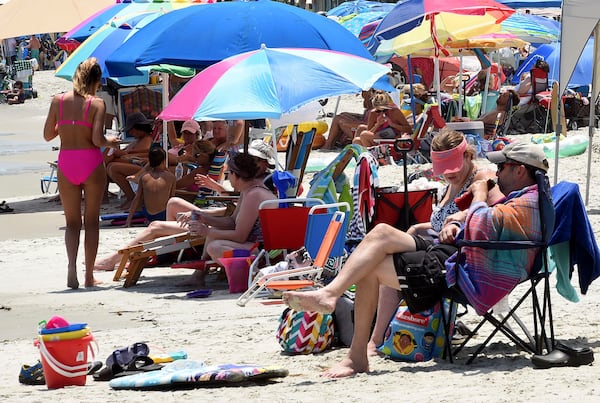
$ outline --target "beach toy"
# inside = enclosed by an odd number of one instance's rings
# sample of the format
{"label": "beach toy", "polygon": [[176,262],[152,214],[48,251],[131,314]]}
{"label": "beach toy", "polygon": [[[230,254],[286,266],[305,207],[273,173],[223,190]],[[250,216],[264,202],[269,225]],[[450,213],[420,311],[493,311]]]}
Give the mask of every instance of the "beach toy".
{"label": "beach toy", "polygon": [[47,329],[63,328],[69,326],[69,322],[67,320],[60,316],[54,315],[56,316],[53,316],[46,322],[45,327]]}
{"label": "beach toy", "polygon": [[[93,360],[95,356],[95,352],[92,347],[95,342],[94,338],[88,328],[87,334],[82,337],[70,338],[63,333],[57,333],[50,335],[39,335],[37,340],[33,343],[39,348],[47,389],[55,389],[67,386],[81,386],[85,385],[88,371],[88,362]],[[55,340],[44,340],[48,337],[53,337],[58,338]],[[81,330],[74,332],[83,332]]]}
{"label": "beach toy", "polygon": [[494,151],[499,151],[503,149],[506,145],[510,144],[510,140],[506,138],[502,137],[499,137],[493,141],[491,145],[491,150]]}
{"label": "beach toy", "polygon": [[[571,135],[562,140],[562,138],[559,142],[559,158],[565,157],[579,155],[585,152],[589,144],[589,138],[585,135]],[[543,143],[543,147],[545,155],[549,158],[554,158],[556,151],[556,142],[551,142],[547,143]]]}
{"label": "beach toy", "polygon": [[249,267],[256,256],[249,256],[245,257],[218,258],[219,262],[224,266],[229,286],[230,293],[240,293],[246,291],[248,286]]}

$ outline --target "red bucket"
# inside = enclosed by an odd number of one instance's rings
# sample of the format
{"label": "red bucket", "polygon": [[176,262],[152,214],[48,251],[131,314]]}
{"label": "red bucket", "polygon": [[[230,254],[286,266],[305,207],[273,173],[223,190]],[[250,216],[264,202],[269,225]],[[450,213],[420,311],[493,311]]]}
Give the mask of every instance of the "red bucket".
{"label": "red bucket", "polygon": [[[90,344],[94,341],[92,334],[88,334],[82,337],[74,339],[63,339],[51,341],[45,340],[40,336],[36,342],[40,352],[44,375],[46,383],[48,389],[55,389],[67,386],[85,386],[88,369],[88,362],[93,360],[93,351]],[[88,360],[88,350],[91,354]]]}
{"label": "red bucket", "polygon": [[250,267],[255,256],[250,256],[246,257],[241,257],[219,258],[219,262],[224,266],[228,281],[229,289],[230,293],[240,293],[245,292],[248,288],[249,267]]}

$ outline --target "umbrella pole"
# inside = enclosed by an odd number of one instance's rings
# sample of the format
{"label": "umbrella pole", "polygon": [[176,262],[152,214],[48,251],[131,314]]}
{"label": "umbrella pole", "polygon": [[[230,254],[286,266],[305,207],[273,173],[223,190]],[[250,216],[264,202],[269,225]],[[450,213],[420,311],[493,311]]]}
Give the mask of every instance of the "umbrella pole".
{"label": "umbrella pole", "polygon": [[464,91],[462,78],[463,76],[463,58],[462,49],[460,49],[459,52],[460,53],[459,60],[459,73],[458,78],[459,76],[460,83],[458,87],[459,101],[459,116],[463,117],[463,93]]}
{"label": "umbrella pole", "polygon": [[440,114],[442,113],[441,106],[440,80],[439,65],[439,55],[434,56],[434,83],[435,87],[434,88],[436,92],[436,97]]}
{"label": "umbrella pole", "polygon": [[408,74],[409,76],[410,101],[413,123],[413,127],[417,126],[416,125],[416,106],[414,100],[414,93],[413,84],[414,74],[413,76],[411,57],[409,54],[407,57]]}
{"label": "umbrella pole", "polygon": [[[169,74],[161,71],[162,81],[162,104],[164,109],[169,102]],[[162,130],[163,128],[162,139],[163,147],[165,151],[168,151],[168,130],[167,125],[165,121],[163,121]]]}
{"label": "umbrella pole", "polygon": [[491,66],[487,71],[485,83],[485,88],[482,94],[482,101],[481,110],[479,115],[481,116],[485,113],[487,104],[487,100],[488,94],[491,71]]}

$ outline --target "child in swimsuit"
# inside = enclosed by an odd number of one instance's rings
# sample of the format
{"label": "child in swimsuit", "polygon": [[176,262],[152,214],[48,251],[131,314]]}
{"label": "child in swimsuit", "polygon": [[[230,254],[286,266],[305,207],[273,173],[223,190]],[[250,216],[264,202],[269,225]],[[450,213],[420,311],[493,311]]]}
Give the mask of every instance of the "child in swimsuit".
{"label": "child in swimsuit", "polygon": [[144,171],[139,179],[136,195],[130,207],[128,217],[126,221],[126,226],[130,227],[134,213],[143,205],[142,211],[145,217],[148,222],[166,220],[166,208],[168,200],[175,194],[176,177],[166,168],[165,162],[166,158],[166,153],[160,146],[152,146],[148,153],[149,169]]}

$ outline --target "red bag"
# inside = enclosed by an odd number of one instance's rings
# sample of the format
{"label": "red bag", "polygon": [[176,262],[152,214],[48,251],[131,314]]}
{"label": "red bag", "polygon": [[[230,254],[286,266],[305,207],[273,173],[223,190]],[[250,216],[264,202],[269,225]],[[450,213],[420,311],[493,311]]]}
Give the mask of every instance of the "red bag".
{"label": "red bag", "polygon": [[437,189],[431,189],[412,191],[408,191],[408,220],[405,208],[405,196],[404,192],[398,192],[391,188],[380,188],[376,190],[375,213],[369,227],[371,229],[379,223],[386,223],[402,230],[406,230],[412,225],[418,223],[429,222],[432,213],[434,201],[437,197]]}

